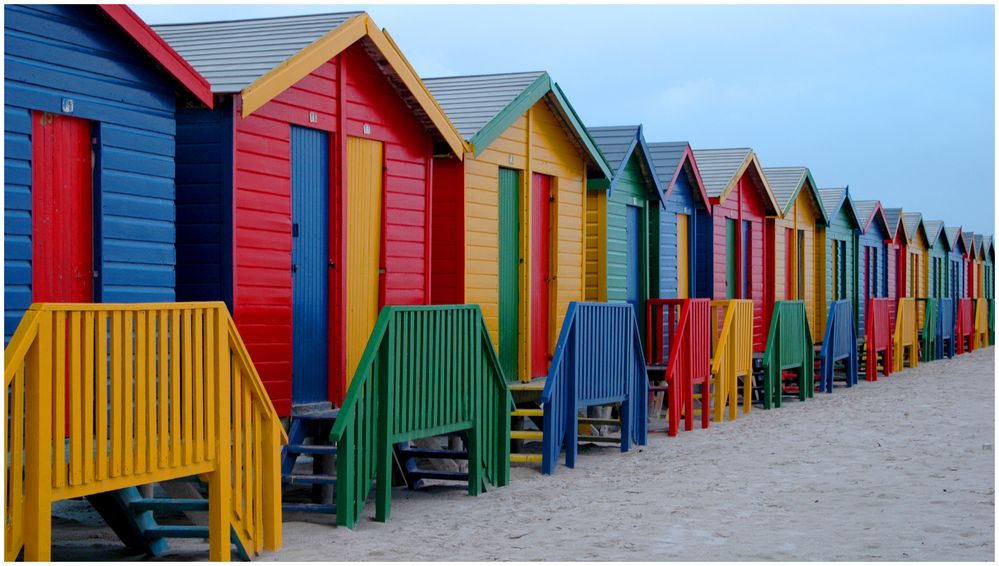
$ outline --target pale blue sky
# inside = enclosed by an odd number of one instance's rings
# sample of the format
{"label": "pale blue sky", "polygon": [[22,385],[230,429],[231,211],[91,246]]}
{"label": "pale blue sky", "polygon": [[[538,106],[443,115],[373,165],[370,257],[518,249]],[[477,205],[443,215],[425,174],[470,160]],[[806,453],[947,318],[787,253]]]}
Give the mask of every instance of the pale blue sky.
{"label": "pale blue sky", "polygon": [[879,198],[887,207],[899,207],[978,232],[993,233],[995,200],[994,6],[556,6],[272,5],[132,5],[149,24],[345,11],[363,9],[390,32],[421,76],[547,70],[562,87],[587,126],[643,123],[648,142],[687,140],[696,148],[752,146],[765,166],[808,166],[820,187],[849,185],[855,199]]}

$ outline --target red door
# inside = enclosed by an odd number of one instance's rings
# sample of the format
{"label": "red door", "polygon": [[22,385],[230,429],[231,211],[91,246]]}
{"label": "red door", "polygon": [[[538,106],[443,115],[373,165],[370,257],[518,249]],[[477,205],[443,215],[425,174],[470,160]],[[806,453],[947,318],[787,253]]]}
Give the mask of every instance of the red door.
{"label": "red door", "polygon": [[93,210],[91,127],[89,121],[36,111],[32,115],[32,300],[36,302],[93,302]]}
{"label": "red door", "polygon": [[534,172],[532,179],[531,202],[531,256],[533,264],[530,277],[531,295],[531,376],[536,377],[547,375],[549,361],[548,354],[548,344],[550,317],[549,300],[550,266],[550,221],[551,177]]}

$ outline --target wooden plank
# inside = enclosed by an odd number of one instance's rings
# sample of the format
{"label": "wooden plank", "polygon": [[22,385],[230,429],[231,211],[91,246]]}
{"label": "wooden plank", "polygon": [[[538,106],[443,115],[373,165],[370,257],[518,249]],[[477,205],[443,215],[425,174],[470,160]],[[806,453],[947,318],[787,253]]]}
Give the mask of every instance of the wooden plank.
{"label": "wooden plank", "polygon": [[96,480],[105,480],[108,476],[108,393],[108,314],[100,311],[97,315],[97,371],[95,387],[96,423]]}
{"label": "wooden plank", "polygon": [[63,448],[67,430],[66,419],[67,412],[66,397],[66,337],[65,333],[66,323],[66,316],[64,312],[58,312],[53,316],[54,334],[54,349],[52,353],[54,357],[52,392],[54,405],[48,410],[53,410],[53,438],[57,448],[54,452],[55,460],[53,470],[53,485],[58,488],[66,484],[66,469],[65,452]]}
{"label": "wooden plank", "polygon": [[170,353],[171,367],[170,378],[171,392],[169,402],[171,408],[170,447],[171,458],[170,465],[175,468],[181,464],[181,438],[182,434],[181,427],[181,365],[180,360],[181,356],[180,315],[181,311],[176,309],[171,312],[170,332],[171,342]]}
{"label": "wooden plank", "polygon": [[148,440],[146,444],[147,466],[147,471],[153,471],[157,468],[158,460],[157,411],[156,340],[156,327],[157,313],[153,311],[145,311],[146,320],[145,341],[146,356],[144,362],[146,367],[145,372],[147,384],[146,389],[146,412],[139,414],[145,416]]}
{"label": "wooden plank", "polygon": [[124,328],[121,338],[124,344],[122,363],[124,367],[123,386],[123,396],[117,409],[124,414],[122,434],[122,445],[123,449],[122,458],[123,465],[122,472],[125,476],[131,475],[133,471],[134,458],[133,439],[133,419],[134,413],[133,384],[134,376],[133,353],[133,329],[134,311],[124,311],[123,316]]}
{"label": "wooden plank", "polygon": [[183,358],[182,397],[175,399],[182,407],[182,445],[183,454],[182,461],[185,466],[193,461],[193,420],[194,416],[193,407],[194,394],[193,389],[193,352],[194,348],[192,330],[192,309],[184,309],[182,317],[183,321],[182,341],[183,343],[181,357]]}
{"label": "wooden plank", "polygon": [[123,360],[122,315],[121,311],[114,311],[112,315],[111,336],[111,402],[110,406],[111,434],[111,451],[110,478],[120,477],[122,470],[122,422],[123,418],[122,409],[123,386],[122,369]]}
{"label": "wooden plank", "polygon": [[70,313],[70,356],[69,361],[70,373],[69,377],[70,391],[70,468],[69,480],[70,484],[75,485],[82,483],[83,479],[83,413],[90,410],[83,405],[82,392],[82,378],[83,374],[82,359],[81,313],[75,311]]}
{"label": "wooden plank", "polygon": [[193,312],[194,324],[193,346],[194,350],[194,386],[192,398],[194,414],[194,461],[199,462],[203,460],[204,444],[204,420],[205,416],[204,409],[204,356],[205,358],[203,324],[204,310],[198,309]]}
{"label": "wooden plank", "polygon": [[146,458],[147,454],[146,437],[147,414],[154,408],[147,404],[146,390],[147,382],[147,376],[146,372],[147,366],[146,317],[144,312],[136,310],[135,335],[136,352],[135,363],[136,368],[135,385],[135,399],[134,403],[135,413],[135,473],[140,474],[146,472]]}
{"label": "wooden plank", "polygon": [[95,458],[104,459],[105,455],[100,453],[94,454],[94,424],[95,413],[106,409],[104,405],[94,405],[94,392],[95,386],[94,382],[95,366],[94,352],[95,330],[95,313],[87,311],[84,315],[84,343],[83,347],[84,355],[83,363],[84,369],[83,383],[84,387],[83,400],[84,410],[84,444],[83,448],[84,456],[84,482],[94,482],[95,468]]}
{"label": "wooden plank", "polygon": [[170,355],[169,350],[169,312],[159,312],[158,317],[157,331],[158,347],[158,402],[157,406],[158,414],[158,464],[160,468],[166,468],[169,463],[168,458],[169,454],[168,441],[170,436],[169,431],[169,408],[170,404],[169,385],[170,380],[168,369]]}

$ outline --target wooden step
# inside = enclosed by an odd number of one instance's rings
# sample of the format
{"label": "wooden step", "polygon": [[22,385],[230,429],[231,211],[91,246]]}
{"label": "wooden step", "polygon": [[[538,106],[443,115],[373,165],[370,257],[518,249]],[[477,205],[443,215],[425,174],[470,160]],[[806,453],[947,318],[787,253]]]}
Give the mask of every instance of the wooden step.
{"label": "wooden step", "polygon": [[543,458],[542,454],[526,454],[510,453],[510,461],[513,463],[541,463]]}
{"label": "wooden step", "polygon": [[285,512],[320,513],[331,514],[336,514],[336,504],[306,503],[284,503],[281,508]]}
{"label": "wooden step", "polygon": [[405,458],[445,459],[467,460],[468,456],[466,451],[438,449],[416,448],[403,448],[398,450],[400,457]]}
{"label": "wooden step", "polygon": [[289,474],[284,474],[282,477],[282,483],[289,485],[331,484],[329,485],[336,484],[336,477],[328,475]]}
{"label": "wooden step", "polygon": [[515,430],[510,433],[510,439],[531,440],[543,440],[543,432],[539,431],[533,431]]}
{"label": "wooden step", "polygon": [[619,437],[592,436],[588,435],[578,435],[578,441],[583,442],[593,442],[606,443],[621,444],[621,438]]}
{"label": "wooden step", "polygon": [[618,419],[588,418],[590,417],[580,417],[577,421],[581,424],[599,425],[616,426],[620,426],[620,420]]}
{"label": "wooden step", "polygon": [[468,481],[468,474],[465,472],[455,472],[417,469],[409,471],[407,477],[414,480],[429,479],[459,481]]}
{"label": "wooden step", "polygon": [[129,508],[136,512],[153,511],[208,511],[208,500],[204,499],[180,499],[158,498],[144,498],[128,502]]}
{"label": "wooden step", "polygon": [[511,416],[518,417],[543,417],[544,413],[543,409],[532,409],[528,408],[522,409],[518,408],[511,412]]}
{"label": "wooden step", "polygon": [[161,538],[209,538],[209,527],[197,525],[157,525],[144,530],[144,535],[151,540]]}
{"label": "wooden step", "polygon": [[320,455],[336,455],[336,446],[328,445],[291,444],[289,444],[283,448],[289,453]]}

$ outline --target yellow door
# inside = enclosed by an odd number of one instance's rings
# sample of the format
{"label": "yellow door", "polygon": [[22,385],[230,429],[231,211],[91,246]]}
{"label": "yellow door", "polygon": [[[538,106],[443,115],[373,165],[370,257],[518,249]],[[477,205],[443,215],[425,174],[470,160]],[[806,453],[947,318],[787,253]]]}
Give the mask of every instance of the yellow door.
{"label": "yellow door", "polygon": [[689,262],[688,258],[689,250],[688,227],[688,217],[684,214],[677,214],[677,298],[689,298]]}
{"label": "yellow door", "polygon": [[346,265],[346,317],[346,359],[349,384],[378,317],[382,195],[383,148],[381,142],[348,136],[347,150],[346,239],[347,256]]}

